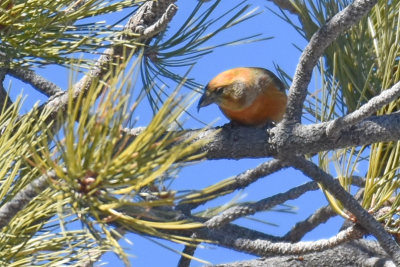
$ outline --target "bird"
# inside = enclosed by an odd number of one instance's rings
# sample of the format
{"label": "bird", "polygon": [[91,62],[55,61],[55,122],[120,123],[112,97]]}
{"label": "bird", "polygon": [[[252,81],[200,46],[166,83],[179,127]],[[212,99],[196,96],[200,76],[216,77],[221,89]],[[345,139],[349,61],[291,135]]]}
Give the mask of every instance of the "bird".
{"label": "bird", "polygon": [[225,116],[235,123],[247,126],[263,126],[269,123],[277,123],[281,121],[285,112],[287,103],[287,98],[283,82],[272,72],[266,69],[258,67],[239,67],[224,71],[212,79],[206,86],[197,106],[198,110],[213,103],[217,104]]}

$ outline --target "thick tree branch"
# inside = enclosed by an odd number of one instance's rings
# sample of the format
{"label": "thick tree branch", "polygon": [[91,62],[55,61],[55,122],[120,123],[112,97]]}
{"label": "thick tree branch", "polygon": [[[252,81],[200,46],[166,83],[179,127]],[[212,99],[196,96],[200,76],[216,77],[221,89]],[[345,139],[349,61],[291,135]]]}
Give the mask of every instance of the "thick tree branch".
{"label": "thick tree branch", "polygon": [[[389,115],[377,116],[373,116],[344,129],[334,137],[326,135],[326,130],[330,123],[328,122],[306,125],[302,125],[296,124],[293,129],[283,133],[290,136],[290,140],[281,134],[279,125],[268,130],[260,128],[236,126],[235,127],[227,126],[197,130],[188,130],[184,132],[183,139],[191,139],[208,138],[211,134],[213,136],[212,141],[203,146],[200,151],[207,152],[207,159],[227,159],[260,158],[269,157],[278,155],[278,151],[283,154],[287,153],[300,155],[309,154],[348,147],[367,145],[374,143],[400,140],[400,111]],[[141,132],[142,128],[138,130],[132,129],[130,135],[132,140]],[[128,135],[128,130],[123,132]]]}
{"label": "thick tree branch", "polygon": [[289,163],[315,181],[320,183],[336,198],[341,202],[343,206],[357,218],[357,222],[367,230],[367,231],[375,236],[384,250],[391,256],[394,262],[400,265],[400,248],[390,235],[385,230],[383,226],[378,222],[363,208],[359,204],[332,176],[325,172],[313,163],[302,157],[292,157],[288,159]]}
{"label": "thick tree branch", "polygon": [[355,0],[355,1],[333,17],[321,28],[313,35],[310,41],[304,50],[301,56],[295,72],[294,79],[289,91],[288,105],[284,119],[284,121],[300,122],[302,114],[303,104],[307,95],[307,88],[311,78],[313,68],[315,67],[319,58],[327,47],[342,33],[348,29],[362,18],[377,2],[377,0]]}
{"label": "thick tree branch", "polygon": [[[258,158],[275,156],[279,153],[286,154],[295,154],[300,155],[317,153],[317,152],[355,146],[360,146],[380,142],[395,141],[400,140],[400,112],[388,115],[371,117],[343,130],[335,137],[327,137],[326,132],[329,122],[307,125],[295,125],[294,129],[284,133],[290,135],[290,139],[281,136],[279,125],[269,130],[269,134],[265,129],[246,127],[220,127],[204,130],[199,134],[198,130],[186,131],[184,138],[192,138],[193,134],[201,138],[208,138],[209,134],[213,134],[212,141],[202,147],[201,152],[207,152],[207,159],[229,159]],[[216,129],[220,132],[215,133]]]}
{"label": "thick tree branch", "polygon": [[[216,228],[212,229],[205,227],[194,231],[197,235],[198,238],[205,238],[206,236],[211,240],[215,240],[218,245],[224,238],[224,236],[230,236],[234,239],[242,238],[250,240],[257,240],[262,239],[271,242],[277,242],[281,241],[281,237],[271,235],[258,231],[244,227],[234,224],[227,224],[220,228]],[[201,218],[200,220],[197,218],[192,219],[196,221],[205,221]],[[243,252],[243,250],[238,250]],[[221,242],[224,243],[225,241]],[[225,245],[222,246],[226,247]],[[232,248],[231,246],[228,247]],[[187,235],[190,236],[192,235]]]}

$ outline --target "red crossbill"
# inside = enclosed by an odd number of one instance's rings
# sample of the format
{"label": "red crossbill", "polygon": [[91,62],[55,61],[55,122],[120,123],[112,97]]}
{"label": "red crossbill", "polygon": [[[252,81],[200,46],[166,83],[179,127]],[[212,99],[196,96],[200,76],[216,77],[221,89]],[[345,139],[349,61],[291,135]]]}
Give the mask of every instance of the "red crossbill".
{"label": "red crossbill", "polygon": [[278,122],[282,120],[286,108],[287,100],[284,85],[277,76],[270,71],[262,68],[252,67],[241,67],[225,71],[219,74],[210,81],[206,87],[205,91],[198,104],[198,109],[209,105],[215,103],[219,106],[222,112],[232,121],[243,125],[252,126],[262,126],[269,122]]}

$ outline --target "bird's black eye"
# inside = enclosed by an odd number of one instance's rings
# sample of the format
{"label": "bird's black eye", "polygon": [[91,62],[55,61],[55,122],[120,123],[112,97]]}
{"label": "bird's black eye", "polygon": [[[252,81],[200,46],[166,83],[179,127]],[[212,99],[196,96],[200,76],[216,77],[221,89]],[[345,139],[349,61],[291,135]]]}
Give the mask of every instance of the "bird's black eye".
{"label": "bird's black eye", "polygon": [[224,89],[224,87],[218,87],[215,89],[215,93],[218,95],[221,95],[223,93]]}

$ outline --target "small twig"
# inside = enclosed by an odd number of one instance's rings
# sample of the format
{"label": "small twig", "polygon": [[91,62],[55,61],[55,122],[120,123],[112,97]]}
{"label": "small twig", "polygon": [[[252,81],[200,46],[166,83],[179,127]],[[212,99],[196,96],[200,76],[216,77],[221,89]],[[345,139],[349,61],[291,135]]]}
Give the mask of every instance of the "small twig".
{"label": "small twig", "polygon": [[[357,186],[361,188],[364,187],[365,187],[365,181],[366,181],[364,177],[357,176],[353,175],[351,178],[351,182],[352,184]],[[359,194],[360,191],[358,191],[356,195]],[[358,197],[355,198],[358,199]]]}
{"label": "small twig", "polygon": [[55,171],[51,171],[41,176],[29,184],[23,189],[17,193],[14,197],[5,203],[0,209],[0,229],[7,225],[12,218],[21,210],[35,197],[41,192],[48,187],[48,179],[51,178],[55,179],[56,177]]}
{"label": "small twig", "polygon": [[[297,242],[301,240],[303,236],[311,231],[321,224],[326,222],[331,218],[337,215],[333,210],[330,205],[319,208],[314,214],[313,214],[303,221],[297,223],[286,235],[282,237],[282,241]],[[364,190],[365,183],[365,179],[361,177],[357,176],[353,176],[351,179],[353,185],[360,187],[358,191],[355,196],[355,199],[359,200]]]}
{"label": "small twig", "polygon": [[319,188],[317,182],[309,182],[302,185],[291,189],[283,193],[277,194],[271,197],[266,198],[255,203],[236,206],[232,207],[217,215],[208,220],[205,224],[208,228],[216,228],[226,224],[238,218],[254,214],[259,211],[262,211],[270,209],[275,206],[283,203],[289,200],[295,199],[299,197],[305,193],[309,191],[317,190]]}
{"label": "small twig", "polygon": [[7,92],[4,87],[4,81],[6,73],[6,69],[2,68],[0,70],[0,112],[3,108],[3,106],[4,104],[6,109],[7,108],[12,104],[12,102]]}
{"label": "small twig", "polygon": [[[191,258],[188,257],[182,254],[178,263],[177,267],[188,267],[190,266]],[[193,256],[197,248],[197,246],[193,244],[194,245],[186,245],[183,250],[182,253],[190,256]],[[195,234],[194,234],[190,237],[195,238],[198,236]]]}
{"label": "small twig", "polygon": [[361,121],[377,111],[384,106],[397,99],[400,95],[400,82],[399,82],[389,89],[383,91],[378,95],[369,100],[368,102],[353,112],[343,117],[337,119],[333,121],[327,126],[326,131],[327,136],[334,136],[339,133],[343,129],[353,125]]}
{"label": "small twig", "polygon": [[315,67],[319,58],[327,47],[342,33],[348,29],[362,18],[376,4],[377,0],[355,0],[355,1],[333,17],[313,35],[310,41],[304,50],[300,58],[289,93],[288,103],[284,121],[289,121],[300,122],[302,113],[303,104],[307,95],[307,88],[311,78],[313,68]]}
{"label": "small twig", "polygon": [[121,134],[129,135],[129,137],[135,138],[140,134],[147,128],[145,127],[138,127],[134,128],[125,128],[121,129]]}
{"label": "small twig", "polygon": [[[191,259],[182,255],[180,258],[180,259],[177,266],[180,267],[189,267],[190,265]],[[185,246],[183,252],[183,253],[187,254],[191,256],[193,256],[196,249],[196,246]]]}
{"label": "small twig", "polygon": [[[257,212],[262,211],[268,210],[272,208],[289,200],[297,199],[305,193],[310,191],[314,191],[319,189],[318,183],[314,181],[301,185],[293,188],[283,193],[280,193],[253,203],[249,204],[241,204],[237,206],[232,207],[217,215],[208,220],[205,225],[210,228],[216,228],[231,222],[236,219],[246,216],[254,214]],[[353,184],[362,184],[362,178],[353,177]]]}
{"label": "small twig", "polygon": [[330,206],[326,206],[318,209],[315,213],[310,216],[305,220],[297,223],[296,224],[285,236],[282,237],[283,241],[293,242],[297,242],[301,240],[305,234],[309,233],[310,231],[314,229],[321,224],[324,223],[332,217],[336,216],[337,215]]}
{"label": "small twig", "polygon": [[366,229],[367,231],[375,236],[382,247],[392,258],[400,266],[400,248],[390,235],[385,230],[383,226],[378,222],[364,209],[360,205],[339,183],[339,182],[330,175],[322,170],[318,166],[302,157],[287,157],[288,160],[291,165],[315,181],[320,183],[336,198],[341,202],[344,207],[356,217],[358,223]]}
{"label": "small twig", "polygon": [[205,200],[194,203],[184,204],[178,204],[176,208],[177,209],[187,212],[211,200],[206,197],[212,195],[219,196],[225,192],[230,192],[244,188],[248,186],[258,180],[259,178],[267,176],[275,172],[280,170],[286,166],[282,161],[274,159],[270,161],[263,163],[253,169],[246,170],[246,171],[238,175],[231,178],[233,182],[207,195],[201,195]]}
{"label": "small twig", "polygon": [[23,69],[19,67],[15,69],[9,69],[8,72],[9,74],[18,79],[29,84],[37,90],[43,94],[49,97],[57,94],[62,92],[64,91],[55,84],[49,81],[35,72],[31,70],[27,69]]}

